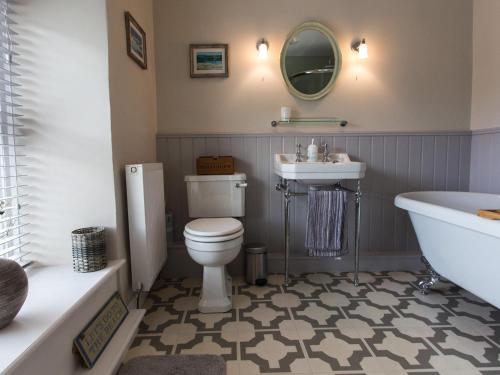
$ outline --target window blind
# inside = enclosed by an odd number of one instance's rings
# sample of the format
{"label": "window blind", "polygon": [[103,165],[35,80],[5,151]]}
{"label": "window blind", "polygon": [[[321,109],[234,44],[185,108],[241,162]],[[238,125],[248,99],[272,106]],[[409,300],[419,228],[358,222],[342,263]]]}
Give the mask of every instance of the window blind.
{"label": "window blind", "polygon": [[21,96],[15,92],[20,85],[16,82],[19,78],[19,74],[15,71],[17,65],[15,61],[17,54],[15,50],[16,44],[14,40],[16,32],[11,28],[15,27],[15,22],[9,17],[9,0],[0,0],[0,257],[16,260],[22,264],[27,264],[26,256],[28,253],[26,249],[28,233],[27,228],[27,206],[23,200],[26,196],[26,186],[23,182],[25,163],[22,126],[18,119],[23,116],[19,112],[21,106],[18,102]]}

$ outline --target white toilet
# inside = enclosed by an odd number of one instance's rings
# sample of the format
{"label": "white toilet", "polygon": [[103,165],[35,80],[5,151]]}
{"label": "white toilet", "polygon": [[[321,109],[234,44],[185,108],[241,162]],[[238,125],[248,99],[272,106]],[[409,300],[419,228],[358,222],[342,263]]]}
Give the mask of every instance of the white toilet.
{"label": "white toilet", "polygon": [[244,216],[245,210],[245,199],[246,175],[242,173],[237,173],[233,175],[193,175],[184,177],[187,185],[189,218],[197,218],[186,225],[184,231],[185,243],[189,254],[193,260],[203,266],[203,285],[198,308],[200,312],[205,313],[225,312],[232,309],[231,288],[231,279],[226,270],[226,265],[236,258],[242,246],[244,229],[241,222],[235,218]]}

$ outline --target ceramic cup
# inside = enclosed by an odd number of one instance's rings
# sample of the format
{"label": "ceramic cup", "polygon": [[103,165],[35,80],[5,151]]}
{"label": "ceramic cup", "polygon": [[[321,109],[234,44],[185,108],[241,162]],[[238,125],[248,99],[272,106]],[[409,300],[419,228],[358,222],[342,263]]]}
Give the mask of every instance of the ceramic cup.
{"label": "ceramic cup", "polygon": [[286,106],[282,106],[281,109],[281,121],[290,121],[291,113],[291,108]]}

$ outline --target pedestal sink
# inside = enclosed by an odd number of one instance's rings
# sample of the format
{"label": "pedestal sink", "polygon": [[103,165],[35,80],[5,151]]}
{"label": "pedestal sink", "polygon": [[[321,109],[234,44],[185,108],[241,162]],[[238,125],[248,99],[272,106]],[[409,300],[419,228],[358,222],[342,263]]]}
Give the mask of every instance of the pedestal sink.
{"label": "pedestal sink", "polygon": [[275,154],[274,161],[274,173],[286,180],[294,180],[302,184],[309,185],[329,185],[337,183],[341,180],[352,179],[358,180],[364,177],[367,165],[363,162],[359,162],[351,161],[347,153],[331,153],[328,157],[328,161],[318,161],[313,162],[305,160],[297,163],[295,154]]}
{"label": "pedestal sink", "polygon": [[[329,153],[327,160],[323,161],[321,156],[319,161],[314,162],[305,160],[300,162],[296,161],[296,154],[274,154],[274,173],[280,177],[280,182],[276,185],[276,189],[282,193],[284,198],[285,240],[285,286],[288,286],[289,264],[290,236],[290,202],[292,197],[304,196],[309,193],[292,191],[289,182],[294,181],[306,185],[335,185],[334,189],[343,190],[349,192],[350,196],[354,196],[355,206],[354,276],[353,281],[356,287],[359,282],[358,278],[359,260],[359,244],[361,208],[360,203],[362,194],[360,181],[365,176],[366,164],[362,162],[352,162],[347,153]],[[356,189],[354,190],[344,187],[339,183],[343,180],[356,180]]]}

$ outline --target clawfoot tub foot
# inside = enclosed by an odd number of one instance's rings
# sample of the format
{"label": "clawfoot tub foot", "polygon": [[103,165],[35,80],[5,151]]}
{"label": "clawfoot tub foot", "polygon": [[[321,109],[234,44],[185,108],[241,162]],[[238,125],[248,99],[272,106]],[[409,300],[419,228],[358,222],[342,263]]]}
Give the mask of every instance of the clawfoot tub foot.
{"label": "clawfoot tub foot", "polygon": [[441,276],[435,271],[427,260],[423,255],[421,259],[424,264],[427,268],[428,276],[422,279],[418,282],[418,289],[419,287],[421,293],[425,295],[429,292],[430,288],[432,288],[441,278]]}

